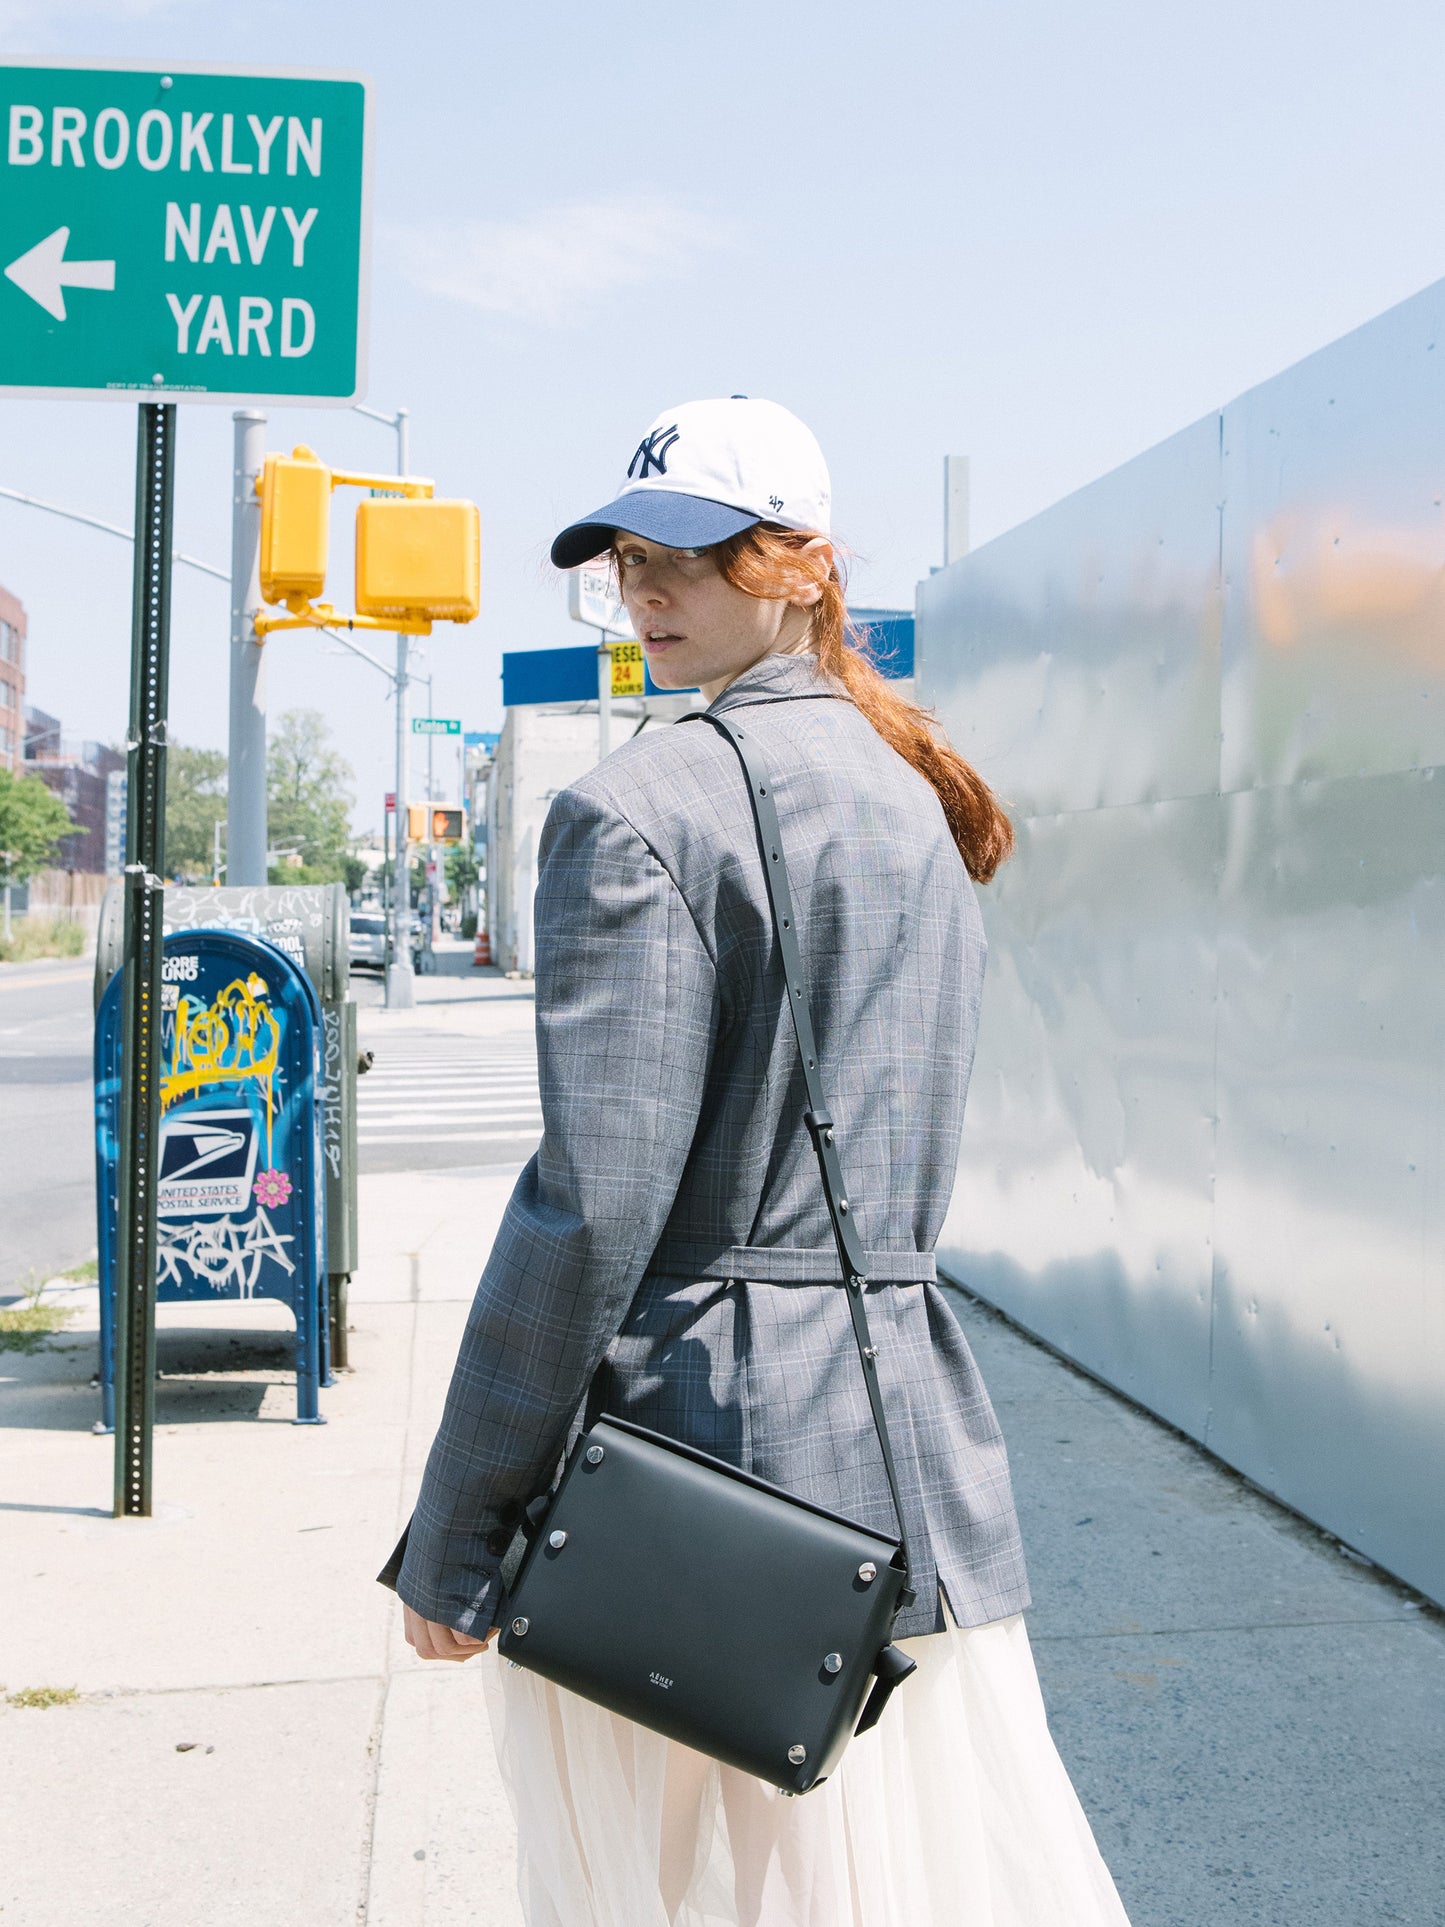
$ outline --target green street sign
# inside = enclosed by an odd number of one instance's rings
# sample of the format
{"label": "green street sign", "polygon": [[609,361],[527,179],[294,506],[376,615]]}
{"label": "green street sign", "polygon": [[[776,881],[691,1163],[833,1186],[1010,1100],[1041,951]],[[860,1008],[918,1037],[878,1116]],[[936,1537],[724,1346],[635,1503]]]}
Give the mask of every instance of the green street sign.
{"label": "green street sign", "polygon": [[0,64],[0,393],[192,400],[348,403],[364,389],[370,119],[367,82],[353,77],[49,63]]}
{"label": "green street sign", "polygon": [[411,720],[413,733],[428,735],[445,735],[452,736],[461,734],[461,719],[452,719],[428,717],[416,717]]}

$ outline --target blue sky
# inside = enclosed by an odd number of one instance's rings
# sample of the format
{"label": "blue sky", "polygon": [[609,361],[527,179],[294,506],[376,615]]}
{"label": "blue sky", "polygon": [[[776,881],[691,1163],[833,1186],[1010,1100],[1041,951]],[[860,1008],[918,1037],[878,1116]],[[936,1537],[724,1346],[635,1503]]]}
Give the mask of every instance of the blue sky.
{"label": "blue sky", "polygon": [[[376,123],[370,403],[411,409],[413,469],[482,505],[484,611],[469,629],[439,629],[429,645],[437,712],[496,727],[502,650],[583,641],[544,555],[556,526],[608,498],[645,424],[669,402],[732,391],[776,398],[814,426],[833,466],[836,529],[855,551],[854,600],[903,606],[941,550],[941,457],[972,457],[975,541],[985,540],[1445,272],[1439,160],[1445,9],[1408,0],[1074,4],[754,4],[498,5],[256,0],[0,0],[0,49],[19,54],[362,71],[373,80]],[[129,553],[124,546],[0,500],[0,579],[30,610],[30,696],[80,737],[124,735],[129,641]],[[125,404],[0,400],[0,482],[121,522],[131,514],[135,409]],[[357,772],[357,826],[374,825],[389,777],[389,708],[383,679],[304,634],[268,643],[270,708],[322,708]],[[176,740],[225,745],[227,590],[184,572],[177,577],[171,716]],[[224,567],[229,559],[230,409],[192,405],[181,413],[177,544]],[[387,466],[393,444],[385,430],[344,412],[272,409],[269,446],[309,441],[337,465]],[[332,591],[347,601],[350,559],[338,510]]]}

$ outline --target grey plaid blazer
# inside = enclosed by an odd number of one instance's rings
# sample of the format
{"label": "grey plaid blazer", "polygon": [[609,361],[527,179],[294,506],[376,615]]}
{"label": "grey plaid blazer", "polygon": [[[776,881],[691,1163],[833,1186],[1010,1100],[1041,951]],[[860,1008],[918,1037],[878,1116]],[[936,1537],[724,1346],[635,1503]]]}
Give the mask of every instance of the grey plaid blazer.
{"label": "grey plaid blazer", "polygon": [[[637,736],[554,800],[541,842],[535,913],[536,1007],[544,1139],[517,1184],[477,1291],[410,1528],[383,1577],[423,1616],[477,1634],[498,1617],[503,1564],[526,1502],[550,1483],[585,1401],[700,1447],[822,1505],[889,1532],[895,1528],[804,1113],[806,1104],[744,778],[731,745],[695,719]],[[869,1309],[914,1554],[917,1604],[898,1621],[903,1635],[941,1627],[940,1585],[958,1624],[972,1625],[1020,1610],[1028,1597],[1003,1441],[970,1350],[938,1287],[932,1250],[951,1196],[986,953],[977,903],[934,793],[804,656],[771,655],[732,684],[713,707],[751,710],[750,728],[773,772],[824,1074],[849,1189],[868,1253]]]}

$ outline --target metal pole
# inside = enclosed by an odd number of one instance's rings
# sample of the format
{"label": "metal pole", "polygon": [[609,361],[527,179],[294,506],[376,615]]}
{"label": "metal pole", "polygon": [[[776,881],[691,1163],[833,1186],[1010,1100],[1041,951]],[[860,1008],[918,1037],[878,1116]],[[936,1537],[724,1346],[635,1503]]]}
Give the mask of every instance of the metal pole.
{"label": "metal pole", "polygon": [[382,906],[384,925],[384,986],[389,976],[393,952],[393,920],[391,914],[392,881],[391,830],[392,810],[384,808],[383,827]]}
{"label": "metal pole", "polygon": [[945,567],[968,553],[970,544],[970,466],[968,457],[956,455],[944,457],[944,561]]}
{"label": "metal pole", "polygon": [[[386,1003],[390,1009],[407,1009],[415,1007],[415,978],[412,964],[408,925],[410,899],[407,807],[408,801],[408,659],[409,639],[403,632],[396,635],[396,824],[394,885],[392,894],[393,912],[392,960],[387,972]],[[398,472],[404,477],[409,471],[408,413],[400,408],[396,416]]]}
{"label": "metal pole", "polygon": [[610,752],[611,742],[612,660],[612,654],[604,630],[599,632],[601,639],[598,651],[599,760],[605,759]]}
{"label": "metal pole", "polygon": [[246,409],[233,414],[234,430],[227,844],[227,884],[234,886],[264,886],[267,881],[267,776],[265,646],[254,632],[254,616],[260,605],[259,578],[260,501],[253,487],[264,461],[266,415]]}
{"label": "metal pole", "polygon": [[160,1036],[166,737],[176,405],[145,402],[139,409],[126,840],[118,1230],[116,1274],[116,1397],[114,1513],[118,1516],[151,1516],[155,1362],[156,1178],[160,1116]]}

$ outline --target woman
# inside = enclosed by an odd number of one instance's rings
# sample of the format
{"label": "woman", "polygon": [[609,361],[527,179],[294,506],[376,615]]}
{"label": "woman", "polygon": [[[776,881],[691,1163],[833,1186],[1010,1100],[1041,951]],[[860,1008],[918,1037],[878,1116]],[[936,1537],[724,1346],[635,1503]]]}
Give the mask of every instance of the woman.
{"label": "woman", "polygon": [[[985,882],[1012,847],[1009,824],[986,786],[849,640],[822,453],[807,428],[776,404],[736,397],[669,410],[637,445],[620,497],[557,536],[552,560],[567,568],[609,551],[654,680],[742,720],[772,770],[825,1082],[869,1267],[869,1312],[907,1517],[916,1600],[895,1627],[919,1668],[825,1786],[795,1800],[510,1667],[490,1681],[494,1731],[518,1821],[521,1882],[528,1927],[1119,1927],[1125,1916],[1048,1734],[1020,1614],[1028,1597],[1003,1443],[969,1349],[937,1286],[933,1251],[953,1182],[983,974],[984,940],[969,874]],[[517,1185],[479,1287],[409,1534],[392,1562],[411,1643],[423,1657],[462,1661],[488,1644],[522,1507],[551,1481],[584,1402],[682,1439],[861,1523],[895,1529],[813,1153],[748,797],[732,746],[696,719],[637,737],[555,800],[541,843],[535,915],[537,1026],[545,1138]]]}

